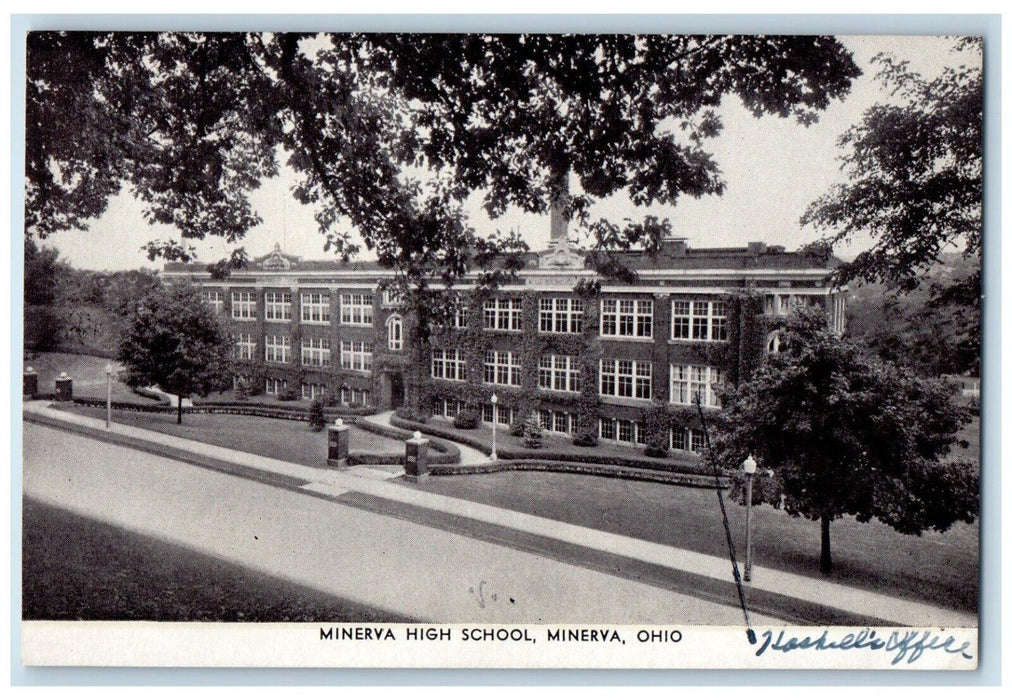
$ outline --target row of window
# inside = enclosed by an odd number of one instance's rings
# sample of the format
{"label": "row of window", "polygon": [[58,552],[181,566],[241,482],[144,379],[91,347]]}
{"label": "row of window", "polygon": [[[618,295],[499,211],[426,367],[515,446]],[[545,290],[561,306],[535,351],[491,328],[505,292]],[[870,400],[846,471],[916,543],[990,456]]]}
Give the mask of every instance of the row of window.
{"label": "row of window", "polygon": [[[727,339],[727,318],[724,301],[676,300],[672,302],[671,339],[676,340],[709,341],[723,341]],[[600,333],[602,337],[651,339],[653,335],[653,300],[606,299],[601,301]],[[539,302],[539,328],[541,333],[579,334],[583,332],[584,301],[578,299],[562,298],[541,298]],[[483,302],[483,317],[485,330],[522,331],[522,300],[518,298],[501,298]],[[340,321],[342,325],[371,326],[373,322],[373,294],[340,294]],[[330,295],[325,293],[302,293],[300,299],[301,322],[311,324],[326,324],[330,322]],[[291,321],[291,292],[264,292],[265,319],[269,321]],[[235,291],[232,295],[232,317],[238,320],[254,320],[256,316],[255,292]],[[219,312],[224,308],[222,291],[204,290],[204,300]],[[454,318],[454,327],[466,328],[466,313],[459,309]],[[403,342],[398,328],[398,345]],[[776,308],[780,307],[777,295]]]}
{"label": "row of window", "polygon": [[[371,391],[364,389],[341,387],[337,395],[341,404],[350,405],[370,405]],[[318,383],[301,383],[301,394],[303,398],[322,400],[331,393],[326,385]],[[280,395],[288,390],[288,380],[281,378],[265,378],[265,395]],[[248,382],[249,378],[243,375],[235,375],[233,379],[233,388],[237,388],[242,382]]]}
{"label": "row of window", "polygon": [[[639,421],[615,418],[600,418],[598,424],[598,437],[603,440],[640,446],[644,445],[646,435],[644,422]],[[541,409],[538,414],[541,425],[545,431],[571,437],[577,428],[577,418],[575,413],[557,410]],[[669,445],[671,449],[701,453],[704,447],[704,435],[701,430],[690,428],[672,428],[669,433]],[[500,425],[510,425],[516,416],[512,407],[487,403],[482,406],[482,419],[487,423],[495,422]],[[438,398],[433,400],[430,413],[435,417],[453,418],[465,408],[465,402],[450,398]]]}
{"label": "row of window", "polygon": [[[652,396],[652,363],[648,361],[609,359],[601,359],[599,365],[599,393],[604,396],[650,400]],[[699,394],[702,405],[709,407],[720,407],[715,386],[722,381],[721,373],[714,367],[695,365],[671,365],[670,403],[693,405],[695,396]],[[538,378],[538,389],[567,392],[580,392],[582,384],[575,356],[544,355],[539,359]],[[483,379],[486,384],[521,386],[519,354],[508,351],[489,351],[485,353]],[[467,369],[463,352],[458,349],[434,349],[432,353],[431,374],[433,378],[460,381],[467,380]]]}
{"label": "row of window", "polygon": [[[370,371],[373,366],[373,343],[361,341],[340,341],[340,365],[342,369],[361,371]],[[301,365],[325,368],[331,364],[330,340],[326,338],[303,338],[301,345]],[[289,336],[279,335],[265,335],[265,361],[276,363],[287,363],[291,361],[291,341]],[[251,334],[240,333],[235,336],[236,358],[243,360],[252,360],[255,352],[255,343]]]}
{"label": "row of window", "polygon": [[[340,294],[340,321],[341,325],[368,326],[373,325],[373,295],[366,293],[358,294]],[[300,298],[301,323],[310,324],[329,324],[331,319],[330,312],[330,295],[326,293],[301,293]],[[279,292],[269,291],[264,293],[264,320],[279,322],[291,320],[292,292]],[[251,291],[232,291],[232,319],[241,320],[253,320],[257,319],[256,293]],[[204,290],[202,294],[205,302],[219,313],[223,311],[223,293],[217,290]]]}

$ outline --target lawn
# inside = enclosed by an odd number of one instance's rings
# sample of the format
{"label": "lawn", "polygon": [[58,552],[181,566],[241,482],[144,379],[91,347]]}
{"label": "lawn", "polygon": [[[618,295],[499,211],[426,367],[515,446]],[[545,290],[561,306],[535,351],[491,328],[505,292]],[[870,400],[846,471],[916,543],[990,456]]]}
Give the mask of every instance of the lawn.
{"label": "lawn", "polygon": [[[142,428],[206,443],[314,467],[326,467],[327,431],[313,432],[307,422],[227,414],[184,414],[182,424],[176,424],[176,413],[146,413],[113,410],[113,422]],[[350,450],[352,454],[361,453],[403,455],[405,447],[402,441],[371,433],[350,425]],[[104,419],[105,408],[73,405],[61,405],[62,410]]]}
{"label": "lawn", "polygon": [[159,401],[137,395],[128,386],[117,379],[115,374],[122,369],[122,365],[114,360],[95,356],[65,353],[38,353],[34,358],[25,361],[25,367],[32,367],[38,374],[38,389],[41,394],[52,394],[55,390],[55,379],[64,371],[73,381],[73,393],[75,397],[100,398],[105,400],[107,392],[105,366],[111,363],[115,369],[111,386],[113,401],[120,401],[155,405]]}
{"label": "lawn", "polygon": [[[717,556],[728,556],[716,494],[714,490],[560,473],[530,472],[503,472],[490,474],[440,477],[412,487]],[[975,611],[977,603],[979,526],[960,523],[945,533],[929,532],[920,537],[902,535],[876,521],[863,524],[850,517],[833,522],[831,532],[834,563],[833,581],[891,595],[900,596],[967,611]],[[766,505],[753,510],[753,560],[756,566],[764,566],[818,577],[819,523],[791,517]],[[744,557],[744,508],[726,499],[729,520],[741,562]]]}
{"label": "lawn", "polygon": [[393,614],[339,598],[153,538],[93,520],[25,498],[23,525],[22,617],[29,620],[125,620],[253,622],[333,622],[410,621]]}

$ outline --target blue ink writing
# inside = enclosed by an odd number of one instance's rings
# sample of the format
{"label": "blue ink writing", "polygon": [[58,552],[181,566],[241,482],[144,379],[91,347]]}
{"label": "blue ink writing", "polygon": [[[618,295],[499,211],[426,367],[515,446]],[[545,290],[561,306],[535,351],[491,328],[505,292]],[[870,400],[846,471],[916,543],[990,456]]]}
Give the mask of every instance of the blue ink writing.
{"label": "blue ink writing", "polygon": [[761,656],[768,651],[787,653],[797,650],[858,650],[862,649],[881,650],[894,654],[890,665],[895,665],[905,660],[907,664],[916,663],[927,651],[936,651],[951,654],[959,654],[966,659],[974,658],[968,651],[971,642],[965,641],[960,645],[958,640],[951,636],[946,637],[926,631],[914,631],[892,632],[887,639],[879,635],[876,630],[866,628],[856,633],[848,633],[837,639],[830,638],[828,630],[824,630],[820,635],[799,637],[787,635],[783,630],[774,638],[773,632],[769,630],[763,632],[761,644],[755,656]]}

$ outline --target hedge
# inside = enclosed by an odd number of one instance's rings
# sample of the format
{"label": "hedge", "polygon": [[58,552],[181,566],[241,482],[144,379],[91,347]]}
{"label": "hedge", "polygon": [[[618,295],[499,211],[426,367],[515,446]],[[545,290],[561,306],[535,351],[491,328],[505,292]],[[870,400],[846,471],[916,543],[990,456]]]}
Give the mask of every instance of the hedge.
{"label": "hedge", "polygon": [[[414,431],[372,423],[364,420],[355,422],[356,427],[386,437],[406,440],[413,437]],[[453,443],[430,437],[429,440],[431,448],[450,457],[451,459],[438,463],[458,463],[460,458],[460,451]]]}
{"label": "hedge", "polygon": [[[183,408],[183,414],[214,414],[239,415],[301,421],[309,421],[309,409],[275,407],[237,402],[221,402],[197,405]],[[166,404],[144,404],[113,401],[112,408],[119,410],[130,410],[151,413],[167,413],[176,414],[177,408]],[[105,399],[76,397],[72,400],[75,404],[94,407],[106,407]],[[354,419],[362,414],[349,414],[342,410],[338,411],[325,409],[325,415],[332,418],[345,417],[354,424]]]}
{"label": "hedge", "polygon": [[[437,466],[430,471],[433,475],[442,476],[490,473],[505,471],[537,471],[571,473],[654,482],[701,488],[714,488],[714,479],[712,475],[692,474],[614,465],[592,464],[578,462],[533,460],[528,459],[473,465]],[[725,489],[729,486],[728,480],[722,476],[718,482],[720,488]]]}
{"label": "hedge", "polygon": [[[626,466],[638,469],[686,474],[711,475],[710,469],[701,462],[675,461],[662,461],[634,455],[624,456],[611,455],[583,454],[567,452],[554,452],[542,449],[521,449],[505,446],[497,446],[497,455],[500,459],[511,460],[557,460],[561,462]],[[420,426],[392,415],[390,420],[391,424],[405,429],[422,430],[426,433],[471,446],[484,452],[489,448],[480,439],[467,435],[461,435],[431,424]]]}

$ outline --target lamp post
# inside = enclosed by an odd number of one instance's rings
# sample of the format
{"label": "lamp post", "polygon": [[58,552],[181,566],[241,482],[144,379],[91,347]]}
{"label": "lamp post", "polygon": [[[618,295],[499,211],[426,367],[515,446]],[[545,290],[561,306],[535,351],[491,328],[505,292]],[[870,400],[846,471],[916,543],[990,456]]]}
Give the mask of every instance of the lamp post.
{"label": "lamp post", "polygon": [[111,427],[111,379],[114,369],[111,364],[107,364],[104,369],[107,377],[107,400],[106,423],[106,428],[108,431]]}
{"label": "lamp post", "polygon": [[492,445],[490,457],[493,461],[497,460],[496,443],[497,417],[497,408],[498,398],[494,392],[490,398],[492,406]]}
{"label": "lamp post", "polygon": [[751,520],[752,498],[753,478],[757,468],[757,464],[751,453],[744,461],[742,465],[746,478],[746,556],[744,574],[744,580],[750,583],[752,566],[751,555]]}

